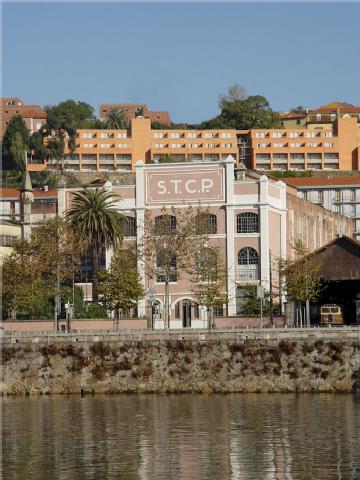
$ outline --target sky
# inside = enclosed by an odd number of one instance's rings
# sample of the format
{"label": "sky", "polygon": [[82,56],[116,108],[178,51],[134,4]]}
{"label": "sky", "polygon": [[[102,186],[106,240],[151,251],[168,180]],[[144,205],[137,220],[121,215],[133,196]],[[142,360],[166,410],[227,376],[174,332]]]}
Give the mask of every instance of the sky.
{"label": "sky", "polygon": [[237,83],[245,86],[251,95],[265,95],[274,110],[286,111],[295,106],[315,107],[336,100],[360,105],[360,3],[99,3],[28,3],[3,3],[2,68],[2,96],[18,96],[26,103],[45,105],[52,105],[69,98],[90,103],[98,114],[99,103],[147,103],[152,110],[167,110],[174,122],[200,122],[218,114],[217,100],[220,93],[226,93],[228,86]]}

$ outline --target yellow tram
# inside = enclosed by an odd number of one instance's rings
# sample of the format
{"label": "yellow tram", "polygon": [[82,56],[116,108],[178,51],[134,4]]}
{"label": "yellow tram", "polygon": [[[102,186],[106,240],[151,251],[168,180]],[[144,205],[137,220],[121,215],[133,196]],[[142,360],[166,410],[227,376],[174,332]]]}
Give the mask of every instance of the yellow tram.
{"label": "yellow tram", "polygon": [[335,304],[325,304],[321,306],[320,313],[320,323],[323,324],[333,324],[340,325],[344,324],[343,314],[342,313],[341,308],[339,305]]}

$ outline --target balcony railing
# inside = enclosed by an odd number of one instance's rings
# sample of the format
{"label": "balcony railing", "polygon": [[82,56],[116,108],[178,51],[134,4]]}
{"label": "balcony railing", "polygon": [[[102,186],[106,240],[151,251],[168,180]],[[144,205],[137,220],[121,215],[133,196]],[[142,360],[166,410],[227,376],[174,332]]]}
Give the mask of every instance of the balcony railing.
{"label": "balcony railing", "polygon": [[259,280],[259,266],[257,265],[239,265],[238,264],[236,280],[240,282],[254,282]]}

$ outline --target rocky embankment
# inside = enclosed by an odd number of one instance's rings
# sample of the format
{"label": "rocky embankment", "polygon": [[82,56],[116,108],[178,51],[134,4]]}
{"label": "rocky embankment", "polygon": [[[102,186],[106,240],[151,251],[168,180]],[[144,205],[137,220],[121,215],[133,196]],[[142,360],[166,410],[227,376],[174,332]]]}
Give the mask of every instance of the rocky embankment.
{"label": "rocky embankment", "polygon": [[280,341],[268,340],[246,340],[242,341],[216,340],[203,342],[190,340],[161,341],[69,343],[4,345],[2,351],[3,372],[2,394],[7,395],[86,393],[184,392],[206,392],[348,392],[360,387],[360,342],[355,340]]}

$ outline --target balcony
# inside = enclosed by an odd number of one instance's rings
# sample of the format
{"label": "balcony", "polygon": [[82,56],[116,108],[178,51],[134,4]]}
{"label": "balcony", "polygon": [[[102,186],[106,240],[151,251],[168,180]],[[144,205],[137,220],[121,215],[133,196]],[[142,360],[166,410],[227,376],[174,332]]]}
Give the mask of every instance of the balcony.
{"label": "balcony", "polygon": [[255,264],[256,265],[238,265],[236,276],[236,280],[239,282],[244,283],[250,283],[257,282],[259,279],[259,266]]}

